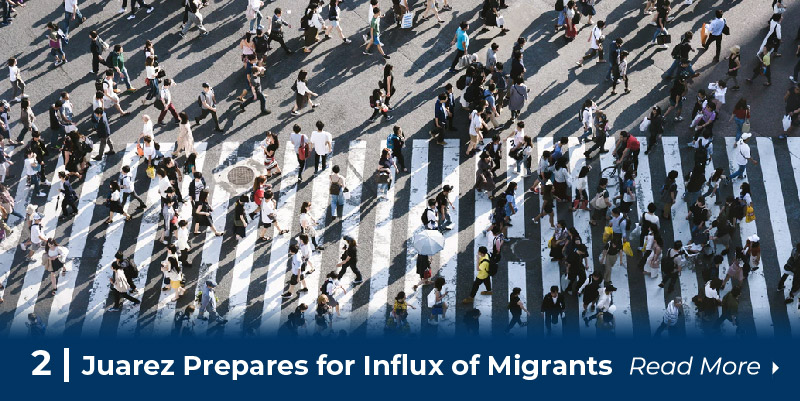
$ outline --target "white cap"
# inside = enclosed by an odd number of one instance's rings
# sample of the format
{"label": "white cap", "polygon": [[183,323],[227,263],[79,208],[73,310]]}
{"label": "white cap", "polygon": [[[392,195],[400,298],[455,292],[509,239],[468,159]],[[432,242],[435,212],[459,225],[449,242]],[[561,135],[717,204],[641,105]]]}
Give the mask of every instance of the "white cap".
{"label": "white cap", "polygon": [[742,133],[741,138],[743,141],[748,139],[753,135],[750,133]]}
{"label": "white cap", "polygon": [[747,240],[754,243],[755,242],[759,242],[760,240],[760,238],[755,234],[754,234],[747,238]]}

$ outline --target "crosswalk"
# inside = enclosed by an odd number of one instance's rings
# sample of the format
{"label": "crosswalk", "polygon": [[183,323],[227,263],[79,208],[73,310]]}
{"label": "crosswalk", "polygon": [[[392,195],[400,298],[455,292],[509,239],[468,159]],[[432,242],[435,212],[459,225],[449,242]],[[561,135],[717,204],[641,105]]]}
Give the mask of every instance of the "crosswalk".
{"label": "crosswalk", "polygon": [[[27,253],[16,247],[22,225],[6,238],[0,254],[0,293],[6,301],[0,305],[0,335],[26,336],[28,315],[35,312],[45,324],[47,336],[175,336],[175,313],[191,303],[199,287],[207,280],[217,281],[218,311],[229,320],[226,325],[192,319],[195,335],[269,336],[278,334],[297,304],[307,304],[308,327],[301,335],[322,331],[313,320],[321,285],[329,272],[339,272],[343,236],[354,238],[359,245],[358,266],[364,277],[363,284],[354,284],[355,276],[348,271],[341,279],[342,290],[335,293],[340,315],[331,321],[332,333],[349,332],[375,337],[392,334],[449,337],[465,332],[464,317],[473,308],[480,311],[479,335],[503,335],[511,317],[506,306],[513,287],[521,288],[521,299],[532,314],[510,332],[520,338],[545,332],[543,319],[538,317],[543,295],[562,283],[563,268],[550,258],[548,243],[554,232],[546,215],[537,226],[531,220],[542,204],[541,196],[525,192],[537,176],[517,173],[515,160],[503,154],[494,195],[500,196],[510,182],[517,182],[515,201],[520,210],[512,217],[499,274],[492,279],[493,294],[476,296],[473,304],[463,304],[460,298],[468,296],[476,273],[478,247],[489,246],[486,233],[495,204],[485,195],[473,193],[477,158],[467,160],[457,139],[448,139],[443,147],[419,138],[408,142],[404,152],[409,172],[392,172],[392,183],[385,195],[377,193],[374,169],[382,146],[367,140],[337,141],[327,169],[311,175],[309,165],[298,183],[298,163],[293,146],[288,143],[277,152],[283,175],[270,181],[276,196],[278,223],[290,233],[267,232],[272,240],[258,241],[258,215],[246,228],[245,237],[237,241],[232,232],[233,206],[238,196],[249,193],[248,185],[228,183],[231,167],[248,167],[257,176],[264,160],[258,142],[196,143],[197,165],[211,187],[212,223],[225,234],[219,238],[209,231],[192,238],[185,294],[175,302],[170,291],[162,291],[161,263],[166,257],[159,206],[158,179],[149,179],[133,143],[118,154],[90,164],[83,178],[74,184],[79,195],[77,215],[60,221],[60,186],[56,172],[64,169],[62,158],[51,160],[45,198],[34,198],[24,181],[6,183],[12,190],[18,213],[32,203],[43,216],[43,236],[54,238],[69,250],[64,275],[58,274],[56,288],[41,263],[41,249],[27,262]],[[800,223],[795,209],[800,205],[800,139],[776,140],[758,137],[751,146],[758,165],[748,165],[746,179],[735,180],[719,197],[736,196],[741,182],[750,182],[757,220],[739,225],[734,241],[743,245],[747,237],[758,234],[762,242],[762,261],[758,270],[751,272],[741,295],[741,331],[723,324],[723,333],[764,337],[800,335],[800,315],[796,303],[786,304],[776,285],[794,243],[800,240]],[[640,254],[633,243],[634,257],[621,256],[613,271],[616,337],[648,335],[659,325],[667,302],[677,294],[685,298],[683,331],[688,338],[706,335],[708,328],[689,300],[706,286],[698,270],[683,270],[676,290],[668,295],[658,285],[662,277],[652,278],[637,268]],[[678,171],[679,196],[665,230],[664,251],[675,241],[689,242],[688,204],[680,200],[692,161],[684,138],[663,137],[658,152],[640,156],[635,201],[630,217],[634,224],[650,202],[660,204],[662,183],[670,170]],[[419,286],[413,237],[423,230],[420,218],[428,200],[436,196],[444,185],[452,186],[451,230],[443,232],[443,250],[431,258],[433,278],[445,278],[447,317],[430,326],[429,285]],[[298,241],[300,205],[308,201],[320,244],[326,247],[310,257],[314,271],[305,275],[308,291],[282,299],[289,283],[288,248]],[[122,166],[130,166],[138,190],[148,207],[140,213],[128,202],[132,221],[118,214],[107,225],[108,210],[102,203]],[[111,265],[117,252],[133,258],[140,271],[135,281],[142,304],[125,303],[120,312],[111,312]],[[555,206],[555,221],[563,220],[578,233],[589,251],[587,276],[600,268],[602,227],[589,225],[589,211],[573,210],[564,201]],[[595,337],[595,326],[583,323],[581,295],[571,294],[566,312],[552,328],[554,336]],[[341,219],[331,220],[328,176],[331,165],[339,165],[349,193],[341,209]],[[733,171],[733,138],[718,138],[707,175],[718,165]],[[589,162],[589,199],[593,198],[601,173],[614,162],[611,151]],[[572,177],[588,162],[582,155],[588,145],[569,139],[569,167]],[[409,307],[406,327],[392,323],[392,307],[399,291],[404,291]],[[554,146],[554,138],[545,136],[534,140],[533,158]],[[192,210],[187,202],[179,210],[180,219],[191,220]],[[180,190],[186,195],[191,177],[185,175]],[[163,143],[161,152],[169,154],[174,144]],[[607,139],[606,149],[614,149],[614,138]],[[648,148],[648,138],[639,138],[643,148]],[[612,182],[612,198],[620,186]],[[726,258],[718,275],[724,278]],[[719,213],[719,206],[711,206],[712,215]]]}

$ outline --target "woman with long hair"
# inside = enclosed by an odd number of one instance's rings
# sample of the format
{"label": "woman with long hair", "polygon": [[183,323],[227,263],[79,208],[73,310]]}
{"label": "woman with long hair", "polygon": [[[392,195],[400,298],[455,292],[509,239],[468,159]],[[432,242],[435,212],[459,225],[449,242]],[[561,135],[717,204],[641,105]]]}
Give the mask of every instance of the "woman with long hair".
{"label": "woman with long hair", "polygon": [[181,152],[185,151],[187,155],[195,152],[194,146],[194,142],[191,127],[189,122],[189,118],[186,112],[181,112],[179,115],[180,122],[179,129],[179,133],[177,139],[177,145],[172,157],[177,158]]}
{"label": "woman with long hair", "polygon": [[61,271],[62,276],[66,274],[66,270],[64,268],[64,264],[66,255],[63,248],[59,246],[55,239],[49,238],[46,242],[43,257],[43,263],[46,268],[46,270],[50,272],[50,279],[52,286],[51,294],[56,296],[57,278],[59,271]]}
{"label": "woman with long hair", "polygon": [[[316,97],[319,95],[309,90],[307,84],[308,72],[302,68],[299,72],[293,88],[296,95],[295,100],[295,104],[292,109],[291,114],[296,116],[300,115],[299,110],[305,108],[310,101],[312,97]],[[314,108],[320,104],[311,102],[311,107]]]}
{"label": "woman with long hair", "polygon": [[216,236],[222,236],[223,233],[218,231],[211,220],[211,207],[208,202],[209,193],[208,189],[204,189],[200,192],[199,201],[195,202],[194,221],[194,235],[200,234],[199,230],[200,226],[206,227],[210,227]]}

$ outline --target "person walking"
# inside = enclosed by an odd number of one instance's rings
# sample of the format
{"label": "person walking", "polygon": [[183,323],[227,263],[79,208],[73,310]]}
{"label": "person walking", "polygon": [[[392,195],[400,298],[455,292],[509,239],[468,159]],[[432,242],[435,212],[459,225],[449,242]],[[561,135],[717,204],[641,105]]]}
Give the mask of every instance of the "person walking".
{"label": "person walking", "polygon": [[318,120],[315,125],[316,125],[317,130],[312,132],[310,137],[311,149],[314,153],[314,173],[317,174],[320,169],[320,160],[323,171],[327,168],[327,158],[332,152],[332,135],[328,132],[323,130],[325,125],[323,122]]}
{"label": "person walking", "polygon": [[134,186],[134,178],[132,175],[130,166],[126,165],[122,167],[118,180],[121,188],[122,195],[121,204],[124,206],[130,198],[139,202],[138,210],[144,210],[147,204],[136,194]]}
{"label": "person walking", "polygon": [[558,324],[559,316],[565,311],[566,306],[563,294],[559,293],[559,287],[554,285],[550,287],[550,292],[544,296],[540,310],[544,320],[547,336],[551,335],[552,331],[552,325]]}
{"label": "person walking", "polygon": [[683,252],[681,249],[683,245],[681,241],[675,241],[672,246],[667,252],[664,262],[662,265],[662,281],[657,285],[661,288],[666,288],[667,294],[672,293],[674,289],[682,270],[683,264]]}
{"label": "person walking", "polygon": [[273,40],[279,43],[287,55],[291,55],[294,51],[290,50],[285,43],[283,30],[283,26],[287,26],[290,30],[293,27],[285,21],[282,17],[282,9],[277,7],[274,11],[269,30],[269,36],[267,42],[268,49],[270,44]]}
{"label": "person walking", "polygon": [[491,263],[488,250],[484,245],[478,248],[477,256],[476,271],[478,272],[472,286],[469,296],[462,301],[462,304],[472,304],[481,284],[485,286],[486,290],[481,292],[481,295],[492,295],[490,269]]}
{"label": "person walking", "polygon": [[521,288],[515,286],[510,294],[509,299],[508,309],[511,315],[511,318],[505,332],[508,333],[517,323],[521,327],[527,326],[527,322],[522,322],[521,320],[522,312],[525,312],[529,318],[530,314],[520,296],[521,294]]}
{"label": "person walking", "polygon": [[[102,108],[95,108],[93,115],[94,125],[95,131],[99,139],[100,146],[98,155],[92,160],[101,161],[104,154],[109,156],[115,154],[111,140],[110,142],[111,130],[106,114]],[[108,146],[109,150],[104,153],[106,145]]]}
{"label": "person walking", "polygon": [[345,177],[339,174],[340,172],[340,168],[337,164],[332,167],[332,172],[330,175],[330,184],[329,188],[330,200],[331,215],[334,220],[338,217],[338,207],[344,205],[344,193],[347,188]]}
{"label": "person walking", "polygon": [[[77,214],[78,210],[78,196],[68,179],[68,177],[65,171],[59,171],[58,176],[61,182],[61,186],[60,191],[62,195],[61,206],[61,213],[58,219],[65,219],[72,215]],[[71,209],[72,213],[69,213],[69,209]]]}
{"label": "person walking", "polygon": [[671,337],[677,334],[678,323],[681,315],[682,315],[682,297],[676,297],[670,301],[665,310],[662,320],[662,322],[652,336],[656,338],[660,337],[662,332],[666,329]]}
{"label": "person walking", "polygon": [[752,162],[754,165],[758,165],[758,161],[751,157],[751,150],[748,143],[753,134],[749,133],[743,133],[740,140],[737,142],[737,146],[733,154],[734,161],[738,167],[736,171],[729,175],[726,181],[730,182],[737,178],[744,176],[745,170],[748,162]]}
{"label": "person walking", "polygon": [[357,266],[357,247],[356,240],[351,237],[345,236],[343,239],[345,243],[342,249],[341,261],[336,266],[336,268],[341,268],[337,276],[340,281],[346,272],[348,267],[351,269],[356,276],[352,284],[360,284],[363,282],[362,275]]}
{"label": "person walking", "polygon": [[112,262],[112,275],[110,278],[111,290],[113,302],[112,306],[106,311],[111,312],[117,312],[121,310],[122,304],[122,297],[130,301],[135,305],[139,305],[141,301],[129,294],[132,290],[135,291],[135,287],[132,286],[124,267],[121,262],[122,254],[118,252],[115,256],[117,256],[115,262]]}
{"label": "person walking", "polygon": [[203,23],[203,16],[200,12],[201,4],[200,0],[187,0],[186,5],[188,13],[188,19],[179,34],[183,38],[192,26],[192,25],[196,25],[199,31],[201,36],[205,36],[209,34]]}
{"label": "person walking", "polygon": [[164,79],[162,87],[160,93],[160,99],[163,105],[163,108],[160,113],[156,124],[160,126],[164,126],[164,118],[168,112],[173,116],[176,123],[181,123],[181,119],[172,102],[172,98],[170,89],[172,85],[172,80],[168,78]]}
{"label": "person walking", "polygon": [[734,86],[730,88],[734,91],[738,91],[740,88],[738,80],[738,73],[741,67],[741,62],[740,47],[737,45],[730,48],[730,54],[728,58],[728,70],[726,76],[723,80],[727,83],[731,78],[734,82]]}
{"label": "person walking", "polygon": [[605,25],[605,21],[600,20],[592,29],[588,40],[590,47],[586,54],[577,62],[577,66],[580,67],[588,60],[589,60],[597,54],[599,57],[597,63],[604,63],[603,44],[602,44],[605,38],[602,31]]}
{"label": "person walking", "polygon": [[370,48],[373,44],[377,47],[378,51],[383,57],[386,60],[390,59],[390,56],[385,53],[382,47],[383,45],[380,39],[380,21],[381,15],[379,7],[375,6],[372,10],[373,14],[370,22],[369,35],[370,35],[368,40],[365,40],[367,43],[363,54],[367,55],[371,55]]}
{"label": "person walking", "polygon": [[712,20],[709,25],[709,29],[710,33],[703,46],[704,51],[708,49],[712,42],[715,43],[715,55],[711,63],[717,63],[719,60],[721,50],[722,36],[724,33],[727,24],[725,19],[723,19],[723,11],[719,9],[715,11],[715,19]]}
{"label": "person walking", "polygon": [[[195,118],[195,123],[198,125],[210,114],[215,125],[215,131],[220,132],[224,131],[220,127],[217,112],[217,102],[214,91],[209,84],[204,82],[202,85],[202,90],[198,97],[198,102],[200,103],[201,111],[201,115]],[[262,99],[263,95],[261,95]]]}
{"label": "person walking", "polygon": [[69,38],[69,34],[70,26],[72,21],[78,20],[77,24],[79,25],[86,21],[86,18],[82,14],[78,6],[78,0],[64,0],[64,27],[63,31],[66,37]]}
{"label": "person walking", "polygon": [[125,217],[126,221],[130,221],[133,218],[124,210],[124,206],[121,202],[121,195],[119,183],[113,180],[110,184],[111,193],[107,199],[106,204],[109,209],[109,217],[105,221],[106,224],[111,224],[114,214],[117,213],[121,214]]}
{"label": "person walking", "polygon": [[307,83],[308,71],[301,69],[295,82],[292,89],[295,91],[295,104],[292,109],[291,114],[295,116],[301,115],[299,111],[307,106],[310,101],[312,106],[310,107],[315,108],[319,106],[319,103],[311,102],[312,97],[318,97],[318,94],[313,92],[308,88]]}
{"label": "person walking", "polygon": [[217,298],[215,292],[217,285],[213,280],[207,280],[201,290],[200,303],[200,307],[197,318],[200,320],[208,320],[204,315],[207,310],[211,321],[215,321],[221,324],[227,323],[227,320],[217,313]]}
{"label": "person walking", "polygon": [[462,21],[456,31],[454,38],[451,43],[451,46],[454,45],[456,46],[456,52],[451,65],[449,72],[456,73],[457,71],[456,67],[463,56],[467,53],[469,42],[469,36],[466,32],[469,26],[467,21]]}
{"label": "person walking", "polygon": [[282,298],[292,298],[294,287],[299,284],[303,286],[297,290],[298,294],[301,292],[308,292],[308,290],[303,273],[304,264],[299,253],[299,249],[297,244],[293,244],[289,246],[289,262],[291,274],[288,290],[282,294]]}
{"label": "person walking", "polygon": [[8,59],[9,75],[9,80],[13,89],[12,96],[14,102],[20,102],[23,97],[27,97],[25,93],[25,83],[22,78],[20,72],[17,59],[13,57]]}

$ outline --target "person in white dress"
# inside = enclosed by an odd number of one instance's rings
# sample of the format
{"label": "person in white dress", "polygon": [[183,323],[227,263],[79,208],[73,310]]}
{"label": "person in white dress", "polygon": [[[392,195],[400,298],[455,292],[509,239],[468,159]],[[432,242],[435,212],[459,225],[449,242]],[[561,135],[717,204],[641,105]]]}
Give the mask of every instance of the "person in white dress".
{"label": "person in white dress", "polygon": [[180,122],[176,148],[173,154],[173,158],[178,157],[182,151],[186,152],[187,156],[192,153],[195,153],[193,137],[188,115],[184,112],[179,113]]}
{"label": "person in white dress", "polygon": [[317,250],[324,250],[324,247],[318,245],[316,229],[315,228],[318,223],[316,219],[312,216],[310,208],[311,206],[310,202],[303,202],[301,206],[299,220],[301,228],[301,232],[308,235],[316,251]]}
{"label": "person in white dress", "polygon": [[658,278],[661,267],[661,259],[663,242],[658,234],[657,236],[657,230],[651,230],[645,239],[644,250],[647,251],[647,250],[651,251],[650,255],[646,261],[644,268],[645,273],[649,274],[650,278]]}

